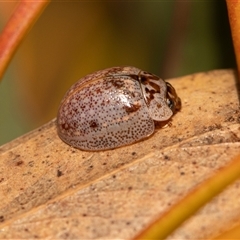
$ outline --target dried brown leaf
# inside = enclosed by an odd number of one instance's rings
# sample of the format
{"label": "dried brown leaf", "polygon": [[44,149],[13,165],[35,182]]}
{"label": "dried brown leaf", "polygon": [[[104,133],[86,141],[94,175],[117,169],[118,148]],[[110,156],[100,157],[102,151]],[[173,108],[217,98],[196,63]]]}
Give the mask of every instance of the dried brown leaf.
{"label": "dried brown leaf", "polygon": [[[138,231],[204,179],[208,177],[220,167],[224,165],[240,152],[240,116],[237,81],[233,70],[218,70],[209,72],[196,74],[170,80],[177,91],[182,100],[182,110],[173,117],[171,126],[160,129],[150,138],[132,145],[109,151],[95,152],[86,152],[75,149],[65,144],[58,138],[54,120],[41,128],[0,147],[0,238],[37,238],[129,239],[135,235]],[[170,239],[196,239],[209,237],[221,232],[239,220],[240,208],[240,197],[239,182],[237,182],[203,209],[170,237]]]}

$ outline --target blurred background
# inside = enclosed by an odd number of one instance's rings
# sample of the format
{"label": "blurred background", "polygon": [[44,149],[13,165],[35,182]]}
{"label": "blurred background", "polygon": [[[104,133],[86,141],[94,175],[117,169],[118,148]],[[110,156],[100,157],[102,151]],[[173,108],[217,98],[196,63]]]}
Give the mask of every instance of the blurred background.
{"label": "blurred background", "polygon": [[[53,119],[56,115],[59,103],[64,94],[71,85],[86,74],[109,67],[125,65],[130,65],[153,73],[165,79],[172,78],[193,73],[223,68],[235,68],[235,62],[225,0],[218,0],[200,1],[190,0],[188,1],[72,1],[67,2],[53,1],[47,7],[27,36],[15,55],[0,85],[0,145],[5,143]],[[3,28],[18,2],[6,2],[0,1],[0,27]]]}

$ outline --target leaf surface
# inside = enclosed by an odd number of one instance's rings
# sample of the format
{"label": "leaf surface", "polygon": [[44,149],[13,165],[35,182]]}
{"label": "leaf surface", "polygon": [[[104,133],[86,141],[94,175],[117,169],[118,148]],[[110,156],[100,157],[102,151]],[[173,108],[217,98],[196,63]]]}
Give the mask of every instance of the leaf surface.
{"label": "leaf surface", "polygon": [[[216,70],[211,72],[200,73],[169,80],[176,90],[182,101],[182,109],[172,119],[170,126],[162,128],[157,128],[155,134],[147,139],[132,145],[108,151],[94,152],[87,152],[72,148],[61,141],[58,137],[54,120],[44,126],[1,147],[0,154],[0,238],[37,238],[130,239],[140,230],[162,212],[169,208],[175,202],[188,193],[191,189],[227,163],[240,152],[240,116],[238,92],[239,86],[233,70]],[[223,231],[239,221],[240,207],[240,198],[239,181],[229,188],[176,231],[169,239],[196,239],[210,237]]]}

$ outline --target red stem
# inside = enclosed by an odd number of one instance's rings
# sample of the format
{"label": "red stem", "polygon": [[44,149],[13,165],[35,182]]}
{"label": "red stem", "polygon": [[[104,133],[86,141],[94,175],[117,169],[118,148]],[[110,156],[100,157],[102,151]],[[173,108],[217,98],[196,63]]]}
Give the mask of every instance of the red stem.
{"label": "red stem", "polygon": [[234,47],[237,64],[238,68],[238,73],[240,77],[240,1],[238,0],[226,0],[228,11],[229,19],[231,30]]}
{"label": "red stem", "polygon": [[36,1],[32,1],[22,0],[18,5],[12,15],[2,32],[0,36],[0,79],[1,79],[7,67],[17,48],[20,44],[24,37],[33,25],[34,23],[40,15],[43,10],[49,2],[49,0]]}

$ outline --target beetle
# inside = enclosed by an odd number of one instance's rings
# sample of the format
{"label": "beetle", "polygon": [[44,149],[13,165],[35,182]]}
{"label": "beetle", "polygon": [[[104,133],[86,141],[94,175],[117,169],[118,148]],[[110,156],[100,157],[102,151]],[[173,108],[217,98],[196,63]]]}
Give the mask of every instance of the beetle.
{"label": "beetle", "polygon": [[155,127],[155,122],[160,122],[169,120],[175,112],[179,110],[181,106],[181,100],[177,95],[175,89],[167,82],[155,75],[131,66],[114,67],[98,71],[88,75],[82,78],[78,81],[68,90],[60,104],[57,117],[57,129],[59,137],[66,143],[74,147],[84,150],[95,151],[111,149],[131,144],[140,140],[148,137],[154,133]]}

